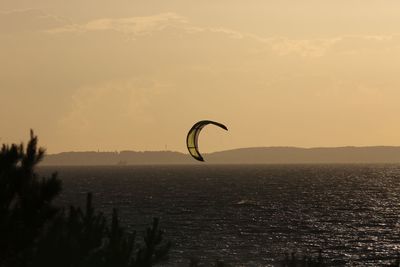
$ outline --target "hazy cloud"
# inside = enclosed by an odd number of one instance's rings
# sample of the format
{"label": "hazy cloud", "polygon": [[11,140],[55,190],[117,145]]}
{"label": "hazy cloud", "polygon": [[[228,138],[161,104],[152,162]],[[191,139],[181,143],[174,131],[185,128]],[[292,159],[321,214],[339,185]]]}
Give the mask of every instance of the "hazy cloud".
{"label": "hazy cloud", "polygon": [[111,82],[94,86],[87,86],[80,88],[74,93],[70,107],[70,111],[66,114],[64,118],[60,120],[61,124],[80,131],[80,132],[91,131],[98,125],[104,125],[104,127],[115,127],[115,124],[124,124],[128,121],[132,123],[137,122],[147,122],[151,121],[151,115],[146,110],[151,106],[151,100],[158,94],[167,93],[160,90],[164,87],[150,81],[145,81],[135,80],[137,81]]}
{"label": "hazy cloud", "polygon": [[140,135],[146,134],[148,130],[148,125],[152,125],[156,124],[155,119],[154,106],[169,90],[169,86],[148,80],[132,80],[120,82],[111,82],[103,84],[82,87],[76,90],[71,99],[69,111],[59,120],[57,128],[58,136],[63,139],[74,139],[81,140],[82,144],[78,142],[77,147],[86,145],[88,149],[99,144],[97,146],[124,149],[117,144],[122,140],[136,146],[139,141]]}
{"label": "hazy cloud", "polygon": [[155,15],[139,17],[121,18],[105,18],[93,20],[88,22],[84,24],[77,24],[67,25],[63,27],[51,29],[47,32],[53,33],[72,32],[76,32],[80,33],[84,32],[103,31],[114,31],[126,34],[132,34],[137,35],[146,34],[157,31],[160,31],[167,27],[181,24],[186,22],[185,18],[174,13],[164,13]]}
{"label": "hazy cloud", "polygon": [[301,39],[291,39],[283,37],[265,37],[224,27],[206,27],[194,25],[185,17],[175,13],[169,12],[149,16],[120,18],[105,18],[92,20],[82,24],[70,24],[45,30],[49,33],[86,33],[104,31],[111,31],[132,36],[134,40],[137,36],[161,33],[165,33],[191,35],[210,35],[219,34],[228,38],[252,42],[258,46],[258,50],[262,52],[270,51],[280,56],[286,56],[290,54],[299,55],[303,57],[319,57],[323,56],[328,52],[352,53],[368,49],[381,49],[383,43],[387,49],[398,47],[398,39],[393,35],[350,35],[327,38]]}

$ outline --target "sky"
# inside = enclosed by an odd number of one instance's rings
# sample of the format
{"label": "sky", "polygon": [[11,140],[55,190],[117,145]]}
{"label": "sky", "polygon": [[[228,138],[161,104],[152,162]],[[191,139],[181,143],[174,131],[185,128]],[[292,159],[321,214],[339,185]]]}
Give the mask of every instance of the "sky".
{"label": "sky", "polygon": [[203,130],[200,141],[201,151],[209,152],[243,147],[270,146],[323,147],[352,146],[400,145],[400,27],[400,2],[392,0],[251,0],[173,0],[169,1],[103,0],[1,0],[0,6],[0,143],[27,141],[31,127],[39,137],[41,145],[47,148],[48,153],[71,151],[169,150],[186,152],[185,138],[190,127],[199,120],[208,119],[224,123],[229,129],[228,133],[212,125]]}

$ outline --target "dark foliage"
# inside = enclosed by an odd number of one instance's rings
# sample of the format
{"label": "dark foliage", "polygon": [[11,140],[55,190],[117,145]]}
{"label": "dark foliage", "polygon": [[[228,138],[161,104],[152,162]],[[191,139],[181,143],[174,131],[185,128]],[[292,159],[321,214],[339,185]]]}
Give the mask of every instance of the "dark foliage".
{"label": "dark foliage", "polygon": [[89,266],[104,267],[108,266],[123,267],[150,266],[166,258],[170,246],[169,242],[162,242],[162,236],[163,232],[159,230],[158,219],[155,218],[152,227],[148,228],[142,245],[137,245],[135,241],[136,233],[128,233],[120,226],[116,208],[113,211],[111,227],[108,227],[104,214],[100,213],[95,214],[92,204],[92,196],[88,193],[87,200],[86,211],[84,212],[79,208],[71,206],[68,212],[63,211],[56,218],[39,241],[35,266],[42,264],[46,266],[50,266],[56,262],[59,267],[76,266]]}
{"label": "dark foliage", "polygon": [[35,242],[47,223],[55,217],[58,210],[52,203],[53,199],[58,195],[61,190],[61,183],[56,174],[46,178],[39,178],[35,172],[35,167],[42,159],[44,155],[44,149],[37,149],[37,138],[31,130],[31,138],[26,148],[22,145],[3,145],[0,152],[0,231],[1,235],[0,242],[0,266],[28,266],[30,260],[34,254]]}
{"label": "dark foliage", "polygon": [[113,210],[111,226],[107,222],[106,218],[101,212],[96,212],[92,205],[92,195],[88,193],[86,207],[84,213],[80,208],[72,206],[68,209],[56,207],[52,202],[61,190],[61,183],[55,172],[49,177],[39,178],[34,168],[44,156],[44,149],[37,149],[37,138],[31,130],[31,138],[26,148],[22,145],[3,145],[0,154],[0,267],[63,266],[67,267],[93,266],[100,267],[104,266],[123,267],[149,267],[167,258],[170,242],[163,242],[163,233],[159,228],[159,219],[154,219],[152,226],[147,229],[143,242],[136,242],[136,232],[130,233],[120,226],[117,210]]}
{"label": "dark foliage", "polygon": [[396,260],[389,264],[388,266],[393,267],[400,267],[400,255],[398,255]]}
{"label": "dark foliage", "polygon": [[232,266],[228,264],[223,261],[218,260],[212,265],[207,265],[201,264],[199,259],[197,258],[191,258],[189,263],[189,267],[201,267],[205,266],[214,267],[228,267]]}
{"label": "dark foliage", "polygon": [[323,267],[328,266],[325,262],[322,256],[322,251],[319,251],[318,257],[314,257],[310,255],[297,256],[294,252],[290,254],[286,254],[285,259],[281,262],[280,266],[285,267]]}
{"label": "dark foliage", "polygon": [[[277,263],[273,266],[286,267],[324,267],[328,266],[328,265],[322,256],[322,251],[320,251],[317,257],[313,257],[313,256],[308,254],[303,256],[296,255],[296,253],[286,254],[284,259]],[[191,258],[189,264],[190,267],[196,267],[211,266],[202,264],[198,258]],[[222,261],[216,261],[212,266],[217,267],[227,267],[232,266]]]}

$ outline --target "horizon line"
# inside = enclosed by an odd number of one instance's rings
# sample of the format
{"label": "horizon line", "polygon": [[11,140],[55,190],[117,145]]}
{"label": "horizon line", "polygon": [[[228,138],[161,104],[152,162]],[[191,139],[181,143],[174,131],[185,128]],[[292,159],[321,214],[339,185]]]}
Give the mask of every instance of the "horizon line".
{"label": "horizon line", "polygon": [[[363,146],[348,145],[344,146],[331,146],[333,147],[325,146],[327,147],[321,146],[311,147],[289,146],[263,146],[245,147],[241,147],[221,150],[209,152],[204,152],[201,154],[210,154],[223,152],[236,150],[247,149],[259,149],[280,148],[303,149],[303,150],[322,149],[329,149],[352,148],[400,148],[400,145],[371,145]],[[53,155],[67,153],[117,153],[119,154],[123,152],[134,152],[138,153],[153,152],[170,152],[175,153],[188,154],[189,153],[176,150],[100,150],[86,150],[76,151],[74,150],[57,152],[53,153],[46,153],[46,155]]]}

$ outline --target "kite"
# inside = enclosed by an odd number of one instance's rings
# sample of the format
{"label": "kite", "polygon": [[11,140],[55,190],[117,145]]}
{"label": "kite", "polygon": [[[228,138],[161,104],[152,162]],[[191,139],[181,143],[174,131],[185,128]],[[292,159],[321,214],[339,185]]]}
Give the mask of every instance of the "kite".
{"label": "kite", "polygon": [[191,156],[197,160],[200,161],[204,161],[204,160],[200,153],[198,149],[198,137],[201,131],[206,125],[211,124],[215,125],[223,129],[228,130],[226,126],[220,123],[208,120],[202,120],[193,125],[189,132],[188,132],[186,141],[188,150]]}

